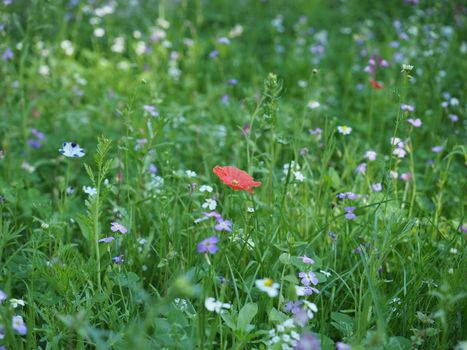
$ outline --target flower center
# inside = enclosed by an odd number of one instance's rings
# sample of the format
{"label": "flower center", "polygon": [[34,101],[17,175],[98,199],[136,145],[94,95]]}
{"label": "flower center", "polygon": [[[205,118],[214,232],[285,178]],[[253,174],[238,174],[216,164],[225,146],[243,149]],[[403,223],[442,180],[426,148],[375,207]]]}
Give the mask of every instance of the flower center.
{"label": "flower center", "polygon": [[238,185],[239,183],[239,181],[234,179],[233,181],[232,179],[231,183],[234,185]]}
{"label": "flower center", "polygon": [[264,281],[264,285],[267,287],[271,287],[273,283],[273,280],[271,279],[265,279]]}

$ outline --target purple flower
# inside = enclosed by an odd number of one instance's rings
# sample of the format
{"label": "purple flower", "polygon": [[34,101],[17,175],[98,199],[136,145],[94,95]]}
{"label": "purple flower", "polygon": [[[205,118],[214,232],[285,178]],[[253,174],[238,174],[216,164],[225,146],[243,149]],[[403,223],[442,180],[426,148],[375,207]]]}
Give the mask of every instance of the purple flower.
{"label": "purple flower", "polygon": [[123,225],[116,222],[112,222],[111,224],[111,228],[112,232],[116,232],[118,231],[123,234],[127,233],[128,231],[128,229],[124,226]]}
{"label": "purple flower", "polygon": [[412,176],[412,173],[411,172],[408,172],[401,174],[400,177],[402,180],[407,182],[407,181],[411,180]]}
{"label": "purple flower", "polygon": [[364,174],[366,171],[367,165],[366,163],[362,163],[358,165],[355,170],[356,173]]}
{"label": "purple flower", "polygon": [[226,94],[222,96],[221,101],[224,105],[228,105],[230,99],[229,95]]}
{"label": "purple flower", "polygon": [[345,207],[344,210],[346,211],[345,218],[349,220],[352,220],[356,218],[356,214],[354,214],[355,207]]}
{"label": "purple flower", "polygon": [[301,283],[306,286],[308,286],[311,282],[313,285],[317,285],[319,281],[318,280],[316,276],[316,274],[311,271],[307,271],[309,272],[300,272],[298,276],[301,278]]}
{"label": "purple flower", "polygon": [[17,315],[12,317],[12,327],[14,331],[21,335],[25,335],[27,333],[27,329],[23,319],[21,316]]}
{"label": "purple flower", "polygon": [[214,211],[210,212],[203,212],[203,217],[199,218],[193,221],[196,223],[200,223],[198,222],[204,221],[210,218],[210,217],[214,217],[215,218],[219,221],[220,220],[222,220],[222,218],[220,214]]}
{"label": "purple flower", "polygon": [[238,84],[238,80],[233,78],[234,79],[229,79],[228,82],[228,84],[234,86]]}
{"label": "purple flower", "polygon": [[404,111],[413,112],[415,109],[415,107],[411,105],[405,104],[401,104],[400,108],[402,108],[400,109]]}
{"label": "purple flower", "polygon": [[118,255],[120,256],[116,256],[111,259],[113,260],[115,264],[120,265],[118,264],[123,264],[124,262],[124,256],[122,255]]}
{"label": "purple flower", "polygon": [[221,44],[230,45],[231,42],[230,41],[227,37],[221,37],[217,39],[217,42]]}
{"label": "purple flower", "polygon": [[218,218],[218,223],[214,228],[218,231],[223,231],[232,232],[232,222],[228,220],[223,220],[222,218]]}
{"label": "purple flower", "polygon": [[41,132],[40,133],[37,129],[33,128],[32,130],[31,128],[31,132],[35,138],[36,137],[39,140],[43,140],[45,139],[45,135]]}
{"label": "purple flower", "polygon": [[421,126],[422,125],[422,121],[419,118],[415,119],[409,118],[408,121],[411,125],[417,128]]}
{"label": "purple flower", "polygon": [[4,291],[0,290],[0,303],[7,299],[7,295]]}
{"label": "purple flower", "polygon": [[149,168],[149,172],[152,174],[156,174],[158,170],[157,166],[153,164],[150,164]]}
{"label": "purple flower", "polygon": [[159,114],[155,106],[151,105],[145,105],[144,104],[143,109],[152,116],[155,117],[159,116]]}
{"label": "purple flower", "polygon": [[351,350],[351,345],[340,342],[336,342],[336,350]]}
{"label": "purple flower", "polygon": [[449,114],[449,116],[448,116],[451,121],[453,122],[457,122],[459,120],[459,116],[455,114]]}
{"label": "purple flower", "polygon": [[290,312],[293,314],[295,314],[301,310],[301,307],[303,303],[303,302],[299,300],[297,301],[289,301],[284,307],[284,311],[286,312]]}
{"label": "purple flower", "polygon": [[212,236],[202,241],[198,244],[198,252],[201,253],[208,253],[215,254],[218,250],[217,244],[218,240],[217,236]]}
{"label": "purple flower", "polygon": [[295,350],[321,350],[321,345],[319,340],[311,333],[305,333],[300,336],[300,339],[295,348]]}
{"label": "purple flower", "polygon": [[380,192],[382,190],[382,186],[381,183],[373,183],[375,184],[371,184],[371,188],[373,191],[374,192]]}
{"label": "purple flower", "polygon": [[435,146],[434,148],[433,146],[431,150],[435,153],[439,153],[443,150],[443,146]]}
{"label": "purple flower", "polygon": [[108,243],[112,242],[115,238],[111,236],[110,237],[106,237],[98,240],[98,242],[104,243]]}
{"label": "purple flower", "polygon": [[462,224],[459,228],[460,231],[464,233],[467,233],[467,224]]}
{"label": "purple flower", "polygon": [[14,55],[10,48],[8,46],[2,55],[2,60],[5,61],[13,59]]}
{"label": "purple flower", "polygon": [[211,59],[213,59],[219,56],[219,51],[215,50],[211,52],[210,52],[208,57]]}
{"label": "purple flower", "polygon": [[41,143],[37,140],[33,139],[29,139],[28,141],[28,145],[32,148],[33,148],[37,149],[41,147]]}
{"label": "purple flower", "polygon": [[336,241],[337,239],[337,235],[333,232],[329,232],[328,234],[332,239],[332,240]]}
{"label": "purple flower", "polygon": [[315,262],[314,260],[310,258],[305,255],[304,256],[300,256],[300,259],[301,257],[303,263],[306,264],[314,264]]}

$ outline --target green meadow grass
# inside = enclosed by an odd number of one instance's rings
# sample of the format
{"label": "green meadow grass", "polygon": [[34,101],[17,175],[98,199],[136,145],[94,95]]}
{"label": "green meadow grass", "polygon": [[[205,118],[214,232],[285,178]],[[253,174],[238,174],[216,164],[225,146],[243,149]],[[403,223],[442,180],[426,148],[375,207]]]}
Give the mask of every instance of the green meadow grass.
{"label": "green meadow grass", "polygon": [[[12,0],[0,3],[0,291],[0,349],[185,349],[335,349],[337,341],[358,349],[467,349],[465,177],[465,83],[467,45],[465,7],[462,1],[423,1],[414,5],[404,1],[271,0],[79,1]],[[281,323],[295,317],[283,308],[293,300],[306,300],[318,306],[313,318],[292,329],[302,337],[298,345],[279,332]],[[239,167],[263,183],[252,194],[225,186],[211,170],[217,165]],[[217,202],[216,212],[233,223],[232,232],[214,230],[215,217],[194,223],[211,209],[202,206],[210,198]],[[298,297],[293,286],[301,284],[299,273],[311,270],[316,274],[318,294]],[[77,142],[86,152],[83,158],[67,158],[58,153],[64,142]],[[216,254],[198,253],[198,242],[215,235],[219,240]],[[256,281],[268,277],[278,284],[277,296],[271,297],[256,286]],[[209,311],[204,302],[210,297],[231,305],[219,313]],[[321,346],[299,347],[311,333]],[[112,221],[129,228],[126,234],[110,231]],[[11,317],[21,316],[28,331],[20,332]],[[377,67],[373,75],[364,71],[372,56]],[[14,308],[10,298],[25,300],[25,305]],[[383,84],[381,89],[371,88],[370,77]],[[376,160],[364,159],[366,151],[376,151]],[[95,195],[88,196],[82,186],[95,187]],[[316,262],[308,266],[299,257],[306,255]],[[342,192],[355,194],[356,199],[340,199]],[[422,120],[420,128],[408,123],[409,118]],[[116,237],[112,243],[97,242],[108,235]],[[353,128],[348,136],[341,133],[341,125]],[[416,107],[413,113],[400,108],[405,104]],[[202,185],[212,186],[213,192],[200,192]],[[391,145],[390,137],[399,137],[401,144]],[[272,345],[271,329],[280,335]],[[407,154],[402,159],[393,153],[396,149]],[[124,263],[116,264],[113,258],[121,256]],[[371,190],[374,184],[381,184],[381,191]]]}

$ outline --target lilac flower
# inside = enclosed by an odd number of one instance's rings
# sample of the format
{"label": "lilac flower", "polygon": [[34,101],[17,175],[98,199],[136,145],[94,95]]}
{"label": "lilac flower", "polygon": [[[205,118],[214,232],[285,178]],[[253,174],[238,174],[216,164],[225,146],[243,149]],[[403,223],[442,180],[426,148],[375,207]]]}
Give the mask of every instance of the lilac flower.
{"label": "lilac flower", "polygon": [[238,84],[238,80],[233,78],[228,80],[228,84],[234,86]]}
{"label": "lilac flower", "polygon": [[355,172],[361,174],[365,174],[367,166],[367,164],[366,163],[362,163],[360,164],[356,167]]}
{"label": "lilac flower", "polygon": [[232,222],[228,220],[224,220],[221,218],[218,219],[218,223],[214,228],[218,231],[223,231],[232,232]]}
{"label": "lilac flower", "polygon": [[439,153],[443,150],[443,146],[435,146],[430,149],[435,153]]}
{"label": "lilac flower", "polygon": [[217,42],[221,44],[229,45],[231,44],[230,40],[226,37],[221,37],[217,39]]}
{"label": "lilac flower", "polygon": [[228,94],[224,94],[221,98],[221,100],[222,104],[226,105],[230,104],[229,103],[230,98]]}
{"label": "lilac flower", "polygon": [[304,256],[300,256],[300,259],[301,257],[303,263],[306,264],[310,264],[310,265],[315,263],[315,261],[314,260],[310,258],[305,255]]}
{"label": "lilac flower", "polygon": [[411,180],[412,176],[412,173],[411,172],[407,172],[402,174],[401,173],[400,177],[402,180],[406,182]]}
{"label": "lilac flower", "polygon": [[457,122],[459,120],[459,116],[455,114],[449,114],[449,116],[448,116],[451,121],[453,122]]}
{"label": "lilac flower", "polygon": [[286,312],[290,312],[293,314],[295,314],[301,310],[301,307],[303,303],[303,302],[299,300],[297,301],[289,301],[284,307],[284,311]]}
{"label": "lilac flower", "polygon": [[305,333],[300,336],[300,339],[295,348],[295,350],[321,350],[321,345],[319,340],[311,333]]}
{"label": "lilac flower", "polygon": [[36,137],[39,140],[43,140],[45,139],[45,135],[41,132],[40,133],[37,129],[33,128],[32,130],[31,128],[31,132],[35,138]]}
{"label": "lilac flower", "polygon": [[212,211],[210,212],[203,212],[203,217],[199,218],[193,221],[196,223],[200,223],[198,222],[204,221],[210,218],[211,217],[213,217],[219,220],[220,219],[222,219],[221,215],[219,213]]}
{"label": "lilac flower", "polygon": [[111,259],[113,260],[115,264],[119,265],[124,263],[124,256],[122,255],[118,255],[120,256],[116,256]]}
{"label": "lilac flower", "polygon": [[149,172],[154,175],[155,174],[157,173],[158,169],[156,165],[152,164],[150,164],[149,168]]}
{"label": "lilac flower", "polygon": [[375,184],[371,184],[371,188],[373,192],[380,192],[382,190],[382,186],[381,183],[373,183]]}
{"label": "lilac flower", "polygon": [[351,345],[340,342],[336,342],[336,350],[351,350]]}
{"label": "lilac flower", "polygon": [[215,50],[211,52],[210,52],[208,57],[211,59],[217,58],[219,55],[219,51]]}
{"label": "lilac flower", "polygon": [[10,48],[8,46],[2,55],[2,59],[3,61],[7,61],[13,59],[14,55]]}
{"label": "lilac flower", "polygon": [[309,286],[295,286],[295,291],[297,296],[308,296],[314,294],[312,293],[320,294],[320,291],[317,289],[313,287]]}
{"label": "lilac flower", "polygon": [[398,147],[394,149],[392,153],[399,158],[404,158],[407,152],[406,152],[404,148],[400,147]]}
{"label": "lilac flower", "polygon": [[410,112],[414,112],[415,108],[413,105],[405,104],[401,104],[400,109],[401,107],[401,110]]}
{"label": "lilac flower", "polygon": [[378,154],[374,151],[370,150],[365,152],[364,158],[370,161],[374,161],[376,159],[377,155]]}
{"label": "lilac flower", "polygon": [[328,234],[334,242],[335,241],[337,240],[337,235],[333,232],[329,232]]}
{"label": "lilac flower", "polygon": [[41,143],[37,140],[33,139],[29,139],[28,141],[28,145],[32,148],[33,148],[37,149],[41,147]]}
{"label": "lilac flower", "polygon": [[409,118],[408,121],[411,125],[417,128],[421,126],[422,125],[422,121],[418,118],[414,120],[415,119]]}
{"label": "lilac flower", "polygon": [[337,198],[341,199],[345,199],[354,200],[358,198],[358,195],[354,193],[350,192],[345,192],[343,193],[339,193],[337,196]]}
{"label": "lilac flower", "polygon": [[118,231],[123,234],[127,233],[128,231],[128,229],[124,226],[123,225],[116,222],[112,222],[111,224],[111,228],[112,232],[116,232]]}
{"label": "lilac flower", "polygon": [[4,5],[6,6],[11,5],[13,1],[11,0],[3,0]]}
{"label": "lilac flower", "polygon": [[218,240],[217,236],[212,236],[206,239],[205,239],[198,244],[198,252],[201,253],[208,253],[215,254],[218,250],[217,244]]}
{"label": "lilac flower", "polygon": [[144,105],[143,108],[147,113],[154,117],[155,117],[159,116],[159,112],[157,110],[155,106],[151,105]]}
{"label": "lilac flower", "polygon": [[108,243],[112,242],[115,238],[111,236],[110,237],[106,237],[98,240],[98,242],[103,243]]}
{"label": "lilac flower", "polygon": [[14,331],[21,335],[25,335],[27,333],[27,329],[23,319],[21,316],[17,315],[14,315],[12,319],[12,327]]}
{"label": "lilac flower", "polygon": [[143,148],[148,141],[146,138],[138,138],[140,139],[136,139],[136,144],[135,142],[134,150],[136,151]]}
{"label": "lilac flower", "polygon": [[313,285],[317,285],[319,281],[318,280],[315,273],[311,271],[307,271],[309,272],[301,272],[297,275],[301,278],[301,283],[306,286],[308,286],[311,282]]}
{"label": "lilac flower", "polygon": [[356,218],[356,214],[354,214],[355,207],[345,207],[344,210],[346,211],[345,218],[349,220],[352,220]]}
{"label": "lilac flower", "polygon": [[4,291],[0,290],[0,303],[7,299],[7,295]]}

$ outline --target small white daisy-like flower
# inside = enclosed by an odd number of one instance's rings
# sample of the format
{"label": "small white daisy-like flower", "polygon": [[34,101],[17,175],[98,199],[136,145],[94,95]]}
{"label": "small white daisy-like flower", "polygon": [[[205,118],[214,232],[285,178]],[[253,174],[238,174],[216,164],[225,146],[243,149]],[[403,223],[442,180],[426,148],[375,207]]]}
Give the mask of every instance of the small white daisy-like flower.
{"label": "small white daisy-like flower", "polygon": [[248,207],[247,210],[247,212],[251,213],[255,212],[255,209],[252,207]]}
{"label": "small white daisy-like flower", "polygon": [[207,185],[202,185],[201,187],[200,185],[199,191],[202,192],[207,192],[211,193],[213,190],[213,188],[211,186]]}
{"label": "small white daisy-like flower", "polygon": [[308,108],[314,110],[312,109],[316,109],[320,107],[320,103],[317,101],[314,100],[310,101],[307,105]]}
{"label": "small white daisy-like flower", "polygon": [[105,31],[104,29],[99,27],[100,28],[95,28],[93,33],[95,37],[100,38],[104,36],[105,35]]}
{"label": "small white daisy-like flower", "polygon": [[85,155],[85,151],[76,143],[72,142],[63,142],[63,147],[59,149],[59,152],[66,157],[72,157],[76,158],[78,157],[82,157]]}
{"label": "small white daisy-like flower", "polygon": [[84,192],[90,196],[93,196],[97,194],[97,189],[93,187],[87,186],[83,186],[83,188],[82,188]]}
{"label": "small white daisy-like flower", "polygon": [[191,170],[186,170],[185,172],[186,176],[190,177],[190,178],[192,177],[196,177],[197,175],[197,173]]}
{"label": "small white daisy-like flower", "polygon": [[345,125],[341,125],[343,126],[338,126],[337,129],[339,133],[345,135],[349,135],[351,133],[352,129],[352,128]]}
{"label": "small white daisy-like flower", "polygon": [[293,172],[293,173],[295,180],[300,181],[298,182],[303,182],[305,179],[304,175],[299,171],[297,171]]}
{"label": "small white daisy-like flower", "polygon": [[256,287],[262,291],[267,293],[269,297],[276,297],[278,294],[279,284],[274,282],[272,279],[268,278],[263,278],[265,279],[260,279],[255,281],[255,283]]}
{"label": "small white daisy-like flower", "polygon": [[19,306],[25,306],[25,304],[26,304],[24,300],[20,299],[11,298],[9,301],[10,301],[10,305],[14,308],[17,308]]}
{"label": "small white daisy-like flower", "polygon": [[231,308],[231,304],[227,303],[223,303],[220,301],[218,301],[214,298],[210,297],[205,299],[205,306],[208,311],[213,312],[219,313],[223,311],[223,309],[229,309]]}
{"label": "small white daisy-like flower", "polygon": [[204,201],[206,202],[202,204],[202,208],[209,208],[210,211],[215,210],[217,206],[217,202],[213,199],[209,198]]}

